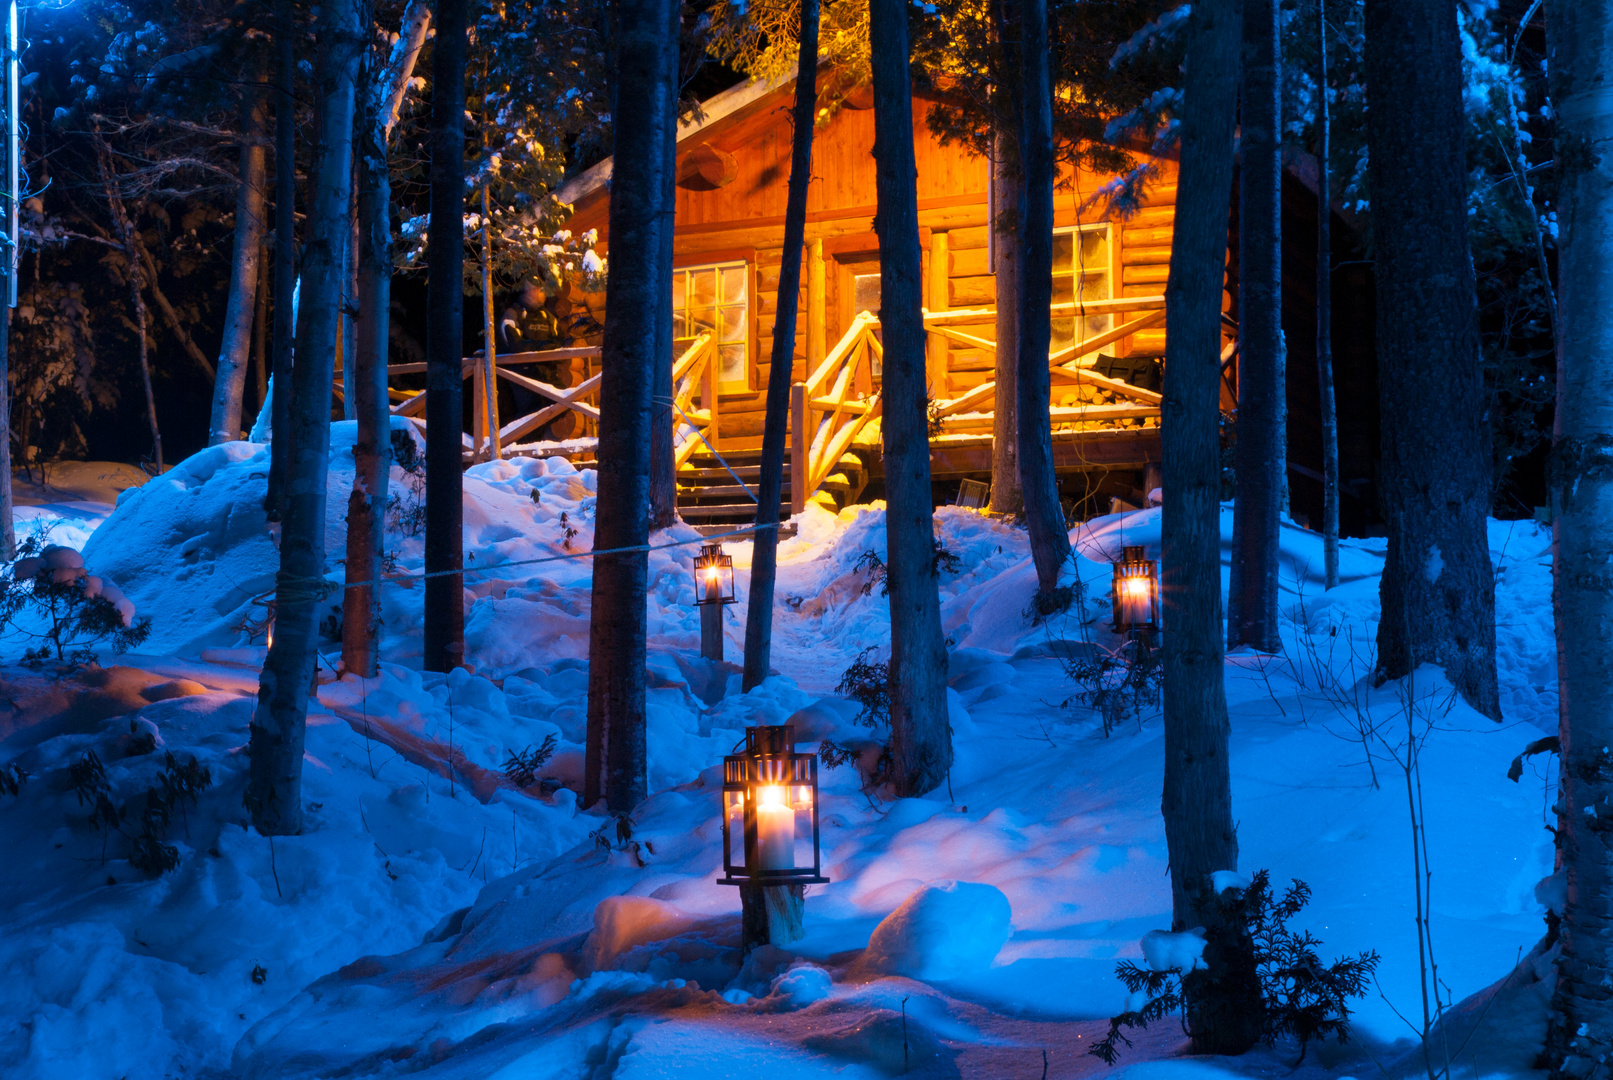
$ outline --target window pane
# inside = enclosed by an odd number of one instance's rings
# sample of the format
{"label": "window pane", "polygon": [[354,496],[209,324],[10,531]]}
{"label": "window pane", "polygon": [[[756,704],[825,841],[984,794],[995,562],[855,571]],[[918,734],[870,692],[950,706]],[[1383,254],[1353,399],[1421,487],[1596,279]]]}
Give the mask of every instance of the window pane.
{"label": "window pane", "polygon": [[1070,272],[1073,268],[1072,264],[1073,254],[1073,237],[1067,233],[1056,233],[1053,238],[1053,264],[1054,272]]}
{"label": "window pane", "polygon": [[855,275],[853,280],[854,288],[853,303],[856,313],[866,311],[877,314],[880,308],[881,292],[881,278],[879,273]]}
{"label": "window pane", "polygon": [[746,349],[744,345],[722,345],[719,352],[719,381],[726,383],[744,382],[747,378],[746,361]]}
{"label": "window pane", "polygon": [[687,273],[683,271],[675,271],[673,275],[673,310],[681,310],[686,306],[687,284]]}
{"label": "window pane", "polygon": [[721,329],[719,339],[723,343],[742,342],[746,341],[746,309],[741,306],[720,308]]}
{"label": "window pane", "polygon": [[1056,303],[1069,302],[1075,299],[1075,278],[1070,275],[1055,275],[1052,280],[1052,302]]}
{"label": "window pane", "polygon": [[688,314],[688,327],[690,335],[696,335],[716,328],[716,308],[709,307],[690,307]]}
{"label": "window pane", "polygon": [[689,272],[689,307],[694,308],[704,308],[712,306],[717,302],[716,293],[717,277],[715,269],[702,269]]}
{"label": "window pane", "polygon": [[1109,256],[1108,251],[1108,229],[1104,228],[1085,231],[1080,234],[1081,246],[1081,263],[1083,268],[1091,270],[1107,270]]}
{"label": "window pane", "polygon": [[743,266],[723,268],[721,272],[722,277],[720,302],[726,304],[746,302],[748,270]]}
{"label": "window pane", "polygon": [[1074,319],[1054,319],[1051,324],[1050,347],[1050,352],[1054,352],[1073,344]]}

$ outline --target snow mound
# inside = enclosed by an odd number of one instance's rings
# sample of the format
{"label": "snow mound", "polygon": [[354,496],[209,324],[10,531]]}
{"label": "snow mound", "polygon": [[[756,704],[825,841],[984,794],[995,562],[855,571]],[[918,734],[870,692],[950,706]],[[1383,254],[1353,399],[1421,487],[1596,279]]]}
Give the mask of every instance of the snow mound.
{"label": "snow mound", "polygon": [[690,924],[690,917],[674,905],[661,900],[637,896],[612,896],[599,901],[594,913],[594,928],[584,947],[583,960],[589,968],[596,971],[610,968],[619,956],[641,945],[675,936]]}
{"label": "snow mound", "polygon": [[870,939],[864,962],[875,972],[932,981],[955,978],[988,968],[1011,935],[1011,909],[1007,897],[998,888],[987,884],[951,881],[924,885],[879,924]]}
{"label": "snow mound", "polygon": [[1140,943],[1147,966],[1154,972],[1179,971],[1184,972],[1208,968],[1202,957],[1206,943],[1204,929],[1196,927],[1188,931],[1177,933],[1155,930],[1145,934]]}

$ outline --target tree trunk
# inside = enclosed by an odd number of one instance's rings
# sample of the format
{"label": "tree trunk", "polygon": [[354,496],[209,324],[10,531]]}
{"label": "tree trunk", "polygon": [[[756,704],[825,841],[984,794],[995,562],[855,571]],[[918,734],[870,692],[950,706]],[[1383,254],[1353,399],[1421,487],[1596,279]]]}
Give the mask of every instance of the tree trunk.
{"label": "tree trunk", "polygon": [[464,188],[464,120],[468,6],[466,0],[437,0],[437,25],[432,64],[430,219],[428,236],[427,445],[425,571],[436,575],[425,580],[424,668],[446,672],[463,663],[464,639],[462,444],[462,280]]}
{"label": "tree trunk", "polygon": [[128,214],[126,205],[117,188],[114,165],[109,147],[97,124],[92,126],[93,137],[103,188],[111,217],[127,262],[128,280],[135,325],[138,363],[141,374],[149,425],[153,442],[153,459],[158,475],[164,470],[164,459],[149,362],[148,313],[144,297],[146,265],[143,261],[135,223]]}
{"label": "tree trunk", "polygon": [[1377,679],[1398,679],[1426,662],[1439,664],[1469,705],[1493,719],[1500,717],[1495,660],[1494,583],[1487,542],[1491,458],[1486,401],[1482,380],[1474,272],[1468,250],[1461,48],[1454,0],[1366,0],[1364,60],[1369,107],[1367,127],[1376,277],[1381,430],[1381,487],[1388,545],[1381,581]]}
{"label": "tree trunk", "polygon": [[1049,350],[1051,327],[1054,156],[1046,0],[1020,0],[1020,102],[1019,163],[1020,167],[1019,240],[1017,255],[1017,394],[1018,462],[1024,511],[1040,596],[1050,598],[1057,588],[1060,571],[1071,552],[1053,464],[1051,442]]}
{"label": "tree trunk", "polygon": [[502,458],[498,437],[499,427],[498,390],[496,371],[497,344],[493,268],[492,261],[491,206],[490,186],[484,186],[482,192],[482,307],[484,343],[480,382],[483,396],[477,407],[482,411],[489,460]]}
{"label": "tree trunk", "polygon": [[992,513],[1014,516],[1023,511],[1018,454],[1017,370],[1018,366],[1018,285],[1017,179],[1010,158],[1017,152],[1017,132],[997,136],[997,157],[992,161],[994,202],[990,208],[992,237],[992,270],[995,276],[995,322],[994,383],[995,387],[990,505]]}
{"label": "tree trunk", "polygon": [[276,98],[274,292],[272,387],[269,405],[271,441],[265,510],[270,521],[282,520],[286,472],[290,457],[292,441],[291,418],[297,278],[296,226],[295,214],[296,192],[295,148],[296,124],[294,89],[296,70],[294,0],[275,0]]}
{"label": "tree trunk", "polygon": [[390,194],[385,127],[375,114],[373,97],[361,113],[355,144],[358,217],[361,229],[357,266],[357,315],[354,353],[343,362],[350,365],[357,431],[354,448],[355,476],[348,504],[342,632],[343,658],[346,671],[368,679],[377,675],[381,577],[391,452],[391,424],[387,382],[391,260],[390,231]]}
{"label": "tree trunk", "polygon": [[893,788],[898,797],[917,797],[941,785],[951,768],[952,752],[945,683],[947,659],[939,615],[926,402],[925,331],[921,312],[922,260],[919,240],[906,4],[900,0],[870,0],[870,31],[874,104],[877,211],[875,221],[881,252],[881,323],[883,331],[883,445],[887,506],[887,555],[891,634],[890,690]]}
{"label": "tree trunk", "polygon": [[1606,88],[1606,73],[1613,69],[1613,2],[1587,0],[1553,6],[1546,26],[1558,160],[1558,390],[1552,464],[1554,594],[1562,759],[1557,838],[1567,897],[1559,928],[1560,951],[1545,1052],[1554,1080],[1607,1075],[1613,1044],[1613,1000],[1607,974],[1613,967],[1613,862],[1608,843],[1613,766],[1607,747],[1613,744],[1613,587],[1604,568],[1613,563],[1613,323],[1607,316],[1613,308],[1613,156],[1592,150],[1613,140],[1613,105]]}
{"label": "tree trunk", "polygon": [[1281,651],[1278,621],[1279,534],[1286,466],[1286,353],[1281,320],[1281,65],[1277,0],[1244,0],[1242,42],[1242,93],[1239,200],[1239,341],[1235,503],[1226,642],[1231,647],[1246,645],[1267,654]]}
{"label": "tree trunk", "polygon": [[269,312],[269,249],[267,244],[260,243],[258,281],[253,325],[252,352],[255,381],[255,393],[256,411],[260,412],[268,399],[268,378],[267,339]]}
{"label": "tree trunk", "polygon": [[11,430],[11,398],[9,374],[9,347],[11,308],[4,298],[0,298],[0,559],[10,561],[16,558],[17,552],[14,517],[14,502],[12,485]]}
{"label": "tree trunk", "polygon": [[235,247],[222,342],[215,374],[209,436],[210,446],[241,439],[243,397],[249,361],[259,275],[259,260],[265,227],[265,180],[266,150],[261,139],[267,111],[264,91],[265,65],[261,51],[255,51],[242,92],[242,138],[235,220]]}
{"label": "tree trunk", "polygon": [[1213,890],[1212,872],[1237,869],[1238,847],[1232,811],[1228,755],[1229,725],[1223,678],[1223,635],[1219,581],[1219,384],[1220,306],[1227,239],[1242,0],[1198,0],[1190,16],[1182,102],[1177,213],[1167,291],[1167,357],[1161,428],[1163,447],[1162,594],[1164,602],[1164,684],[1165,768],[1162,804],[1171,873],[1174,929],[1207,928],[1206,970],[1185,976],[1188,1026],[1196,1052],[1240,1053],[1255,1045],[1261,1030],[1261,1001],[1247,934],[1223,918]]}
{"label": "tree trunk", "polygon": [[279,571],[276,580],[275,634],[260,680],[258,703],[251,725],[247,803],[258,831],[268,836],[298,833],[302,823],[300,784],[308,698],[315,674],[319,606],[325,595],[325,528],[331,393],[340,301],[343,294],[343,248],[348,242],[355,76],[363,45],[361,14],[357,0],[330,0],[317,14],[321,50],[315,100],[320,116],[313,191],[309,209],[303,295],[294,379],[294,451],[287,470]]}
{"label": "tree trunk", "polygon": [[1331,341],[1332,287],[1330,133],[1330,121],[1328,97],[1326,0],[1317,0],[1319,29],[1318,128],[1318,208],[1316,308],[1317,331],[1316,346],[1322,443],[1324,574],[1325,589],[1330,589],[1338,585],[1340,484],[1337,419]]}
{"label": "tree trunk", "polygon": [[777,566],[778,525],[782,498],[783,460],[787,441],[808,190],[811,178],[811,156],[816,104],[816,76],[820,12],[818,0],[801,0],[797,77],[793,122],[791,171],[789,177],[776,316],[770,362],[753,553],[745,642],[743,687],[747,691],[762,683],[770,669],[771,639]]}
{"label": "tree trunk", "polygon": [[[670,250],[662,234],[672,229],[672,208],[667,202],[668,142],[676,138],[676,88],[666,50],[675,47],[670,29],[676,16],[675,0],[620,0],[614,97],[633,106],[616,110],[612,195],[609,226],[612,256],[607,285],[608,318],[602,343],[595,550],[647,545],[649,530],[651,400],[662,343],[662,310],[669,312]],[[611,812],[628,812],[647,795],[645,693],[647,552],[598,555],[594,561],[590,630],[588,714],[584,806],[603,800]]]}
{"label": "tree trunk", "polygon": [[[657,307],[657,328],[658,350],[654,364],[650,429],[651,447],[649,489],[651,524],[652,529],[668,528],[677,521],[677,485],[673,437],[676,420],[672,408],[673,385],[672,381],[673,347],[671,266],[673,254],[673,227],[661,231],[659,261],[666,278]],[[662,177],[664,205],[670,218],[675,206],[677,108],[674,103],[673,136],[664,143],[666,159]],[[667,78],[673,89],[675,104],[679,86],[679,39],[681,27],[681,5],[675,4],[670,14],[669,47],[666,51]],[[709,384],[715,387],[717,382],[714,377]]]}

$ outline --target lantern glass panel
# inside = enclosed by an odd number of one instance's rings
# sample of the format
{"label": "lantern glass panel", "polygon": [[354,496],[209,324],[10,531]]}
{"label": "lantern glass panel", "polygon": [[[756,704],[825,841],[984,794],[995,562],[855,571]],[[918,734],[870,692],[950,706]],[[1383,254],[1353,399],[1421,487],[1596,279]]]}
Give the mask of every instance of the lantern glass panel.
{"label": "lantern glass panel", "polygon": [[732,557],[722,553],[721,545],[707,545],[701,549],[701,553],[694,561],[694,570],[697,606],[735,603],[735,593]]}

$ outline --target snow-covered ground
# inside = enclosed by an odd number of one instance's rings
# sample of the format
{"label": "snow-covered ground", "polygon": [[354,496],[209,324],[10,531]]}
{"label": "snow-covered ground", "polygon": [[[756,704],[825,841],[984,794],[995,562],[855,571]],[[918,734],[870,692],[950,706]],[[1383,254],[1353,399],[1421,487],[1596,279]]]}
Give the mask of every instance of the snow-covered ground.
{"label": "snow-covered ground", "polygon": [[[942,582],[956,760],[949,784],[921,799],[871,802],[850,768],[822,772],[824,884],[809,891],[805,941],[739,957],[737,892],[720,885],[719,764],[749,724],[793,722],[803,743],[867,736],[833,688],[859,651],[888,642],[888,605],[855,564],[865,550],[885,553],[882,509],[809,510],[782,548],[772,680],[742,695],[734,671],[700,661],[690,562],[700,538],[683,526],[656,535],[650,562],[650,799],[632,815],[633,850],[606,847],[616,823],[576,806],[584,726],[594,475],[559,460],[481,464],[467,473],[465,523],[470,676],[419,673],[421,536],[395,536],[396,577],[384,587],[383,676],[336,679],[334,641],[308,725],[304,835],[267,841],[244,824],[245,744],[263,638],[253,638],[276,562],[261,510],[267,451],[243,442],[208,449],[108,506],[40,507],[33,515],[123,589],[155,627],[142,652],[101,674],[66,679],[5,667],[0,756],[32,774],[19,796],[0,800],[0,1071],[5,1077],[370,1076],[422,1073],[440,1077],[1027,1076],[1096,1075],[1107,1068],[1085,1052],[1125,1000],[1113,966],[1169,920],[1158,715],[1129,715],[1107,736],[1095,711],[1065,704],[1076,691],[1057,656],[1106,645],[1108,559],[1126,542],[1158,546],[1157,510],[1089,522],[1074,533],[1085,606],[1039,627],[1025,615],[1034,580],[1023,533],[967,510],[939,510],[937,534],[960,563]],[[1506,769],[1525,744],[1556,728],[1548,533],[1530,523],[1493,523],[1503,724],[1467,710],[1433,668],[1373,691],[1368,684],[1383,541],[1345,541],[1340,587],[1323,592],[1319,537],[1284,526],[1284,657],[1229,657],[1234,795],[1243,869],[1307,881],[1316,898],[1297,921],[1324,941],[1324,958],[1376,948],[1379,986],[1358,1004],[1356,1044],[1309,1055],[1307,1074],[1403,1073],[1420,996],[1405,775],[1392,758],[1411,713],[1428,731],[1420,771],[1432,876],[1432,932],[1443,995],[1458,1001],[1505,977],[1543,931],[1534,885],[1550,870],[1543,757],[1512,783]],[[129,865],[127,840],[92,826],[67,770],[93,749],[119,801],[156,784],[165,750],[208,767],[213,785],[167,829],[181,865],[154,879]],[[1116,1069],[1161,1078],[1288,1072],[1291,1046],[1230,1061],[1186,1060],[1179,1029],[1155,1025]],[[1483,1036],[1451,1046],[1462,1073],[1516,1073],[1527,1067],[1530,1011],[1516,975]],[[353,428],[336,424],[327,545],[338,582]],[[540,786],[518,791],[499,773],[508,755],[554,735],[559,747]],[[933,891],[935,917],[886,918],[926,886],[954,881],[990,888]],[[415,499],[405,472],[393,470],[402,528]],[[729,655],[738,658],[744,602],[727,609]],[[750,545],[730,542],[744,598]]]}

